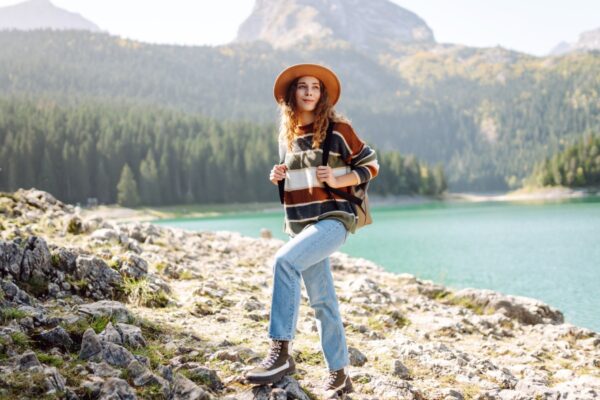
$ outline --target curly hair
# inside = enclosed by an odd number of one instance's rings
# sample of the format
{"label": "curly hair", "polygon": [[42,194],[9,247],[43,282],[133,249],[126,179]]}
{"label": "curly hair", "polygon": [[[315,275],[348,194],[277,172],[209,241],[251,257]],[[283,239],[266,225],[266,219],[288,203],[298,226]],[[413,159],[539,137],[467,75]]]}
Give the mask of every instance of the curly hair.
{"label": "curly hair", "polygon": [[[296,134],[296,130],[300,125],[300,121],[296,112],[298,107],[295,94],[299,78],[296,78],[287,89],[284,101],[279,102],[280,114],[280,124],[278,141],[283,142],[287,142],[287,149],[291,150],[292,142]],[[325,86],[321,80],[319,80],[321,94],[314,111],[315,116],[314,125],[314,134],[312,144],[313,149],[319,148],[325,137],[328,123],[328,118],[335,122],[341,122],[350,123],[349,119],[336,111],[329,101],[328,94]]]}

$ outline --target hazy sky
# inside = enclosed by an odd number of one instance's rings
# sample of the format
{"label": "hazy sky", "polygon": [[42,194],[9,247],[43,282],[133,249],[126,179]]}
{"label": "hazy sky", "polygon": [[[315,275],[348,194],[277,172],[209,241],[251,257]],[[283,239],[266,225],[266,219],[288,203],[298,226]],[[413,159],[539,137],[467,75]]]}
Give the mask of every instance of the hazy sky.
{"label": "hazy sky", "polygon": [[[422,17],[432,30],[438,42],[458,43],[473,46],[500,46],[543,56],[560,41],[575,42],[582,31],[600,27],[600,0],[391,0]],[[234,39],[239,25],[251,12],[255,0],[67,0],[51,0],[56,6],[79,13],[110,33],[148,42],[187,44],[224,44]],[[15,4],[20,0],[0,0],[0,6]]]}

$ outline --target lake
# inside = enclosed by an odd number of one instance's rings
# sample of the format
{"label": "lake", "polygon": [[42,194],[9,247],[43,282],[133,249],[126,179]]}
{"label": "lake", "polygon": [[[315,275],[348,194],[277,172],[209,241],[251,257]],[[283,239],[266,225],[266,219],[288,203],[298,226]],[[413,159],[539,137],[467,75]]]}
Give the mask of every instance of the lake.
{"label": "lake", "polygon": [[[455,288],[471,287],[492,289],[504,293],[537,298],[562,311],[567,322],[600,332],[600,197],[589,197],[581,199],[524,203],[498,202],[438,202],[416,205],[372,207],[373,223],[351,235],[340,250],[350,255],[370,259],[391,272],[404,272]],[[270,229],[274,236],[285,240],[289,239],[283,232],[283,210],[258,212],[245,212],[198,219],[181,219],[154,221],[159,224],[200,231],[231,230],[248,236],[259,237],[260,228]]]}

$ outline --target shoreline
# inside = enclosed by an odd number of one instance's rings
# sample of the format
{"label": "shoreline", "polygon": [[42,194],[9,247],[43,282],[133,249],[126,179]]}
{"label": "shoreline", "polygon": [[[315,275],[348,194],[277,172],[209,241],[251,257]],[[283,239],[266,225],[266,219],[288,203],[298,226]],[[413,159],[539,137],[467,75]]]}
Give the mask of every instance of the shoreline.
{"label": "shoreline", "polygon": [[[264,212],[280,211],[281,207],[279,203],[255,203],[208,204],[156,207],[129,208],[116,205],[103,205],[92,208],[80,208],[82,216],[91,218],[98,217],[118,223],[135,222],[150,222],[160,220],[182,218],[198,218],[217,217],[234,213],[259,211]],[[535,202],[556,201],[594,197],[600,195],[600,189],[572,189],[564,187],[554,187],[550,188],[522,188],[511,192],[495,194],[470,193],[466,192],[446,193],[440,197],[413,195],[384,196],[374,195],[369,196],[371,207],[388,206],[417,205],[438,202],[470,203],[491,202]],[[195,208],[206,209],[206,211],[186,211]],[[236,211],[235,207],[239,207]]]}

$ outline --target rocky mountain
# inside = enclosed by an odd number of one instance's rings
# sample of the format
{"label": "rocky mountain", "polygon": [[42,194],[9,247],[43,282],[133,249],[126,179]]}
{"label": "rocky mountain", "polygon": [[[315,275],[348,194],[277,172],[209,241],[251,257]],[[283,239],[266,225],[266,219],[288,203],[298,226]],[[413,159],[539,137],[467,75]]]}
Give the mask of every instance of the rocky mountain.
{"label": "rocky mountain", "polygon": [[552,55],[559,55],[564,54],[575,51],[581,51],[600,50],[600,27],[596,29],[583,32],[579,35],[578,41],[574,43],[561,42],[552,49],[549,54]]}
{"label": "rocky mountain", "polygon": [[99,27],[79,14],[75,13],[56,7],[48,0],[30,0],[14,5],[0,8],[0,30],[12,29],[23,30],[43,29],[48,28],[61,30],[70,29],[85,30],[97,32],[100,31]]}
{"label": "rocky mountain", "polygon": [[357,0],[257,0],[252,13],[239,28],[236,42],[245,42],[259,40],[265,41],[277,48],[290,48],[296,45],[313,41],[323,42],[327,41],[346,42],[359,49],[372,51],[393,50],[397,45],[417,43],[431,44],[435,43],[433,32],[419,16],[387,0],[373,0],[368,2]]}

